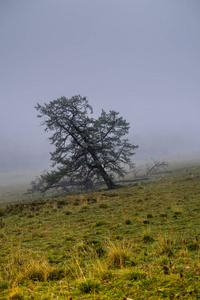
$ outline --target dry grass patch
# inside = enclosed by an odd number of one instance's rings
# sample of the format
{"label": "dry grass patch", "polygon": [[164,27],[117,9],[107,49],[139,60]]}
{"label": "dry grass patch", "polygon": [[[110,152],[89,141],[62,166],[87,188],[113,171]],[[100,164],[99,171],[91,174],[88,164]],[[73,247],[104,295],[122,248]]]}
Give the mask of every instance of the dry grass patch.
{"label": "dry grass patch", "polygon": [[156,245],[156,251],[157,255],[167,255],[169,257],[173,256],[175,253],[175,243],[171,236],[168,236],[164,234],[160,235],[159,235],[157,244]]}
{"label": "dry grass patch", "polygon": [[107,251],[107,263],[110,268],[122,268],[126,266],[130,261],[133,254],[132,253],[132,249],[131,245],[127,244],[125,241],[121,242],[117,241],[113,242],[110,241],[107,246],[106,253]]}
{"label": "dry grass patch", "polygon": [[7,261],[4,268],[4,273],[7,281],[12,284],[17,285],[26,281],[41,282],[48,280],[59,280],[65,276],[65,270],[59,267],[52,267],[46,258],[31,252],[23,252],[19,250],[11,255]]}

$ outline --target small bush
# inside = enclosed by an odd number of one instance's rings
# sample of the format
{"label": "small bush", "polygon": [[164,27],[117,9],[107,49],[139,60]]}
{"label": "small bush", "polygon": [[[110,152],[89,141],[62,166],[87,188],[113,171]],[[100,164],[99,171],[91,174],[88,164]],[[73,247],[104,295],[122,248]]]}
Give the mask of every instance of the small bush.
{"label": "small bush", "polygon": [[105,252],[105,250],[102,244],[99,240],[95,239],[92,239],[87,241],[87,245],[89,246],[91,252],[96,256],[100,258],[100,257],[104,256]]}
{"label": "small bush", "polygon": [[88,209],[88,205],[82,205],[80,209],[80,212],[83,212],[87,210]]}
{"label": "small bush", "polygon": [[165,237],[160,237],[159,239],[158,246],[157,250],[159,255],[167,255],[169,257],[174,255],[174,249],[175,251],[174,242],[172,240],[164,236]]}
{"label": "small bush", "polygon": [[31,269],[33,270],[28,270],[30,271],[26,273],[28,274],[26,274],[28,279],[33,281],[37,281],[41,282],[45,281],[46,277],[45,274],[46,273],[42,271],[44,270],[40,270],[36,268]]}
{"label": "small bush", "polygon": [[71,215],[73,213],[71,211],[67,210],[63,213],[66,215]]}
{"label": "small bush", "polygon": [[23,217],[27,216],[27,212],[25,211],[19,214],[20,219],[22,217]]}
{"label": "small bush", "polygon": [[83,279],[79,282],[78,286],[79,290],[83,293],[86,293],[97,292],[100,286],[100,285],[101,284],[93,279],[89,278],[87,279]]}
{"label": "small bush", "polygon": [[141,185],[138,185],[138,189],[143,189],[145,188]]}
{"label": "small bush", "polygon": [[100,227],[101,226],[106,225],[106,222],[102,220],[100,220],[96,222],[94,226],[96,227]]}
{"label": "small bush", "polygon": [[131,255],[130,247],[128,245],[122,244],[120,242],[116,242],[114,243],[110,243],[107,248],[107,255],[108,265],[111,267],[116,268],[120,268],[125,267],[128,262],[130,261]]}
{"label": "small bush", "polygon": [[193,242],[195,243],[190,243],[187,247],[189,251],[194,251],[199,250],[199,246],[197,242]]}
{"label": "small bush", "polygon": [[125,220],[125,224],[128,225],[132,224],[131,223],[131,221],[132,220],[129,219]]}
{"label": "small bush", "polygon": [[153,242],[154,240],[154,239],[149,232],[145,232],[142,239],[144,241],[142,242],[148,243],[149,242]]}
{"label": "small bush", "polygon": [[148,215],[147,213],[147,219],[153,218],[153,216],[150,212]]}
{"label": "small bush", "polygon": [[60,208],[63,206],[65,206],[69,204],[67,201],[63,200],[58,200],[57,203],[57,207]]}
{"label": "small bush", "polygon": [[0,242],[2,238],[3,239],[6,238],[6,234],[4,232],[0,232]]}
{"label": "small bush", "polygon": [[100,279],[103,281],[107,281],[105,282],[111,281],[114,275],[112,271],[110,270],[105,270],[100,273]]}
{"label": "small bush", "polygon": [[174,211],[173,218],[177,218],[178,216],[182,214],[182,212],[180,211]]}
{"label": "small bush", "polygon": [[131,270],[125,273],[125,277],[127,280],[131,280],[132,282],[132,280],[136,281],[146,278],[146,274],[143,272],[138,272]]}
{"label": "small bush", "polygon": [[4,281],[5,280],[0,280],[0,291],[2,291],[6,289],[8,289],[9,285],[8,282]]}
{"label": "small bush", "polygon": [[80,201],[78,199],[74,201],[73,205],[75,206],[79,206],[80,205]]}
{"label": "small bush", "polygon": [[60,280],[65,277],[66,273],[63,269],[59,268],[55,268],[50,271],[49,272],[47,276],[47,280],[53,281],[54,280]]}
{"label": "small bush", "polygon": [[168,265],[170,258],[166,255],[162,255],[164,256],[160,256],[157,260],[158,265],[163,266],[164,265]]}
{"label": "small bush", "polygon": [[99,206],[99,208],[104,208],[102,209],[108,208],[108,205],[105,203],[101,203]]}
{"label": "small bush", "polygon": [[5,227],[5,223],[1,217],[0,222],[0,228],[1,228]]}
{"label": "small bush", "polygon": [[27,215],[27,218],[34,218],[34,214],[30,213]]}
{"label": "small bush", "polygon": [[68,235],[65,237],[65,241],[74,241],[75,239],[72,235]]}
{"label": "small bush", "polygon": [[103,256],[104,256],[105,252],[104,248],[103,247],[99,242],[98,244],[94,245],[93,248],[94,251],[99,258]]}
{"label": "small bush", "polygon": [[94,250],[99,258],[104,256],[105,252],[104,247],[103,249],[102,245],[96,245],[94,248]]}
{"label": "small bush", "polygon": [[161,212],[160,217],[167,217],[167,214],[166,213],[162,213]]}
{"label": "small bush", "polygon": [[174,215],[179,215],[183,213],[180,211],[174,211]]}
{"label": "small bush", "polygon": [[149,224],[149,220],[145,220],[144,219],[143,224]]}
{"label": "small bush", "polygon": [[0,208],[0,217],[6,216],[5,215],[5,209],[4,208]]}
{"label": "small bush", "polygon": [[81,258],[88,257],[88,256],[92,257],[96,257],[97,255],[93,247],[82,241],[77,244],[76,245],[74,249],[74,252],[75,250],[77,256]]}

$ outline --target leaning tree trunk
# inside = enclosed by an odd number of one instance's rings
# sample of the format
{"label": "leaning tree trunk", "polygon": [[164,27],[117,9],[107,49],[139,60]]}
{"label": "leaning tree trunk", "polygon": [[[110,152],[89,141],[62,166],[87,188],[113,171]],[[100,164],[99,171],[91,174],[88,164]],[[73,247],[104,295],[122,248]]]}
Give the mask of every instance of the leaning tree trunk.
{"label": "leaning tree trunk", "polygon": [[[114,182],[107,173],[101,164],[99,164],[99,160],[95,152],[95,151],[91,145],[87,148],[87,149],[89,153],[90,153],[93,158],[95,164],[95,168],[97,168],[97,171],[98,169],[100,175],[104,180],[109,190],[110,189],[114,189],[116,186]],[[84,141],[87,143],[89,143],[86,137],[83,137]]]}
{"label": "leaning tree trunk", "polygon": [[98,170],[100,174],[104,180],[108,188],[108,189],[112,189],[116,188],[116,186],[114,182],[107,173],[101,165],[99,165],[98,168]]}

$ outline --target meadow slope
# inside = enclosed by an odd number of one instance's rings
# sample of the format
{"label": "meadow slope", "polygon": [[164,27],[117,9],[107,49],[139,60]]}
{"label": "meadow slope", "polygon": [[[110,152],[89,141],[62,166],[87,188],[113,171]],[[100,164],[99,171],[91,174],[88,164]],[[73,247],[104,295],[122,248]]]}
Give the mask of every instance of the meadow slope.
{"label": "meadow slope", "polygon": [[46,197],[35,200],[20,201],[14,204],[5,204],[0,207],[0,299],[120,299],[200,299],[200,263],[199,259],[200,221],[200,166],[191,166],[152,178],[149,180],[125,185],[115,190],[109,191],[105,190],[94,192],[53,197]]}

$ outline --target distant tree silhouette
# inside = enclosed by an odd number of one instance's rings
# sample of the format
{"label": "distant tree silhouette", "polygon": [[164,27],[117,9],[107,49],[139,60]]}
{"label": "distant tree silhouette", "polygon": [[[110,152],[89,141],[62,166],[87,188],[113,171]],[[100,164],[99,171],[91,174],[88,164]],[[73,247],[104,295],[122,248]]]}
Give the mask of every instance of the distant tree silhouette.
{"label": "distant tree silhouette", "polygon": [[152,159],[154,163],[153,166],[149,167],[147,167],[146,175],[150,175],[148,174],[153,173],[161,169],[167,170],[166,169],[168,168],[169,164],[167,161],[157,161]]}

